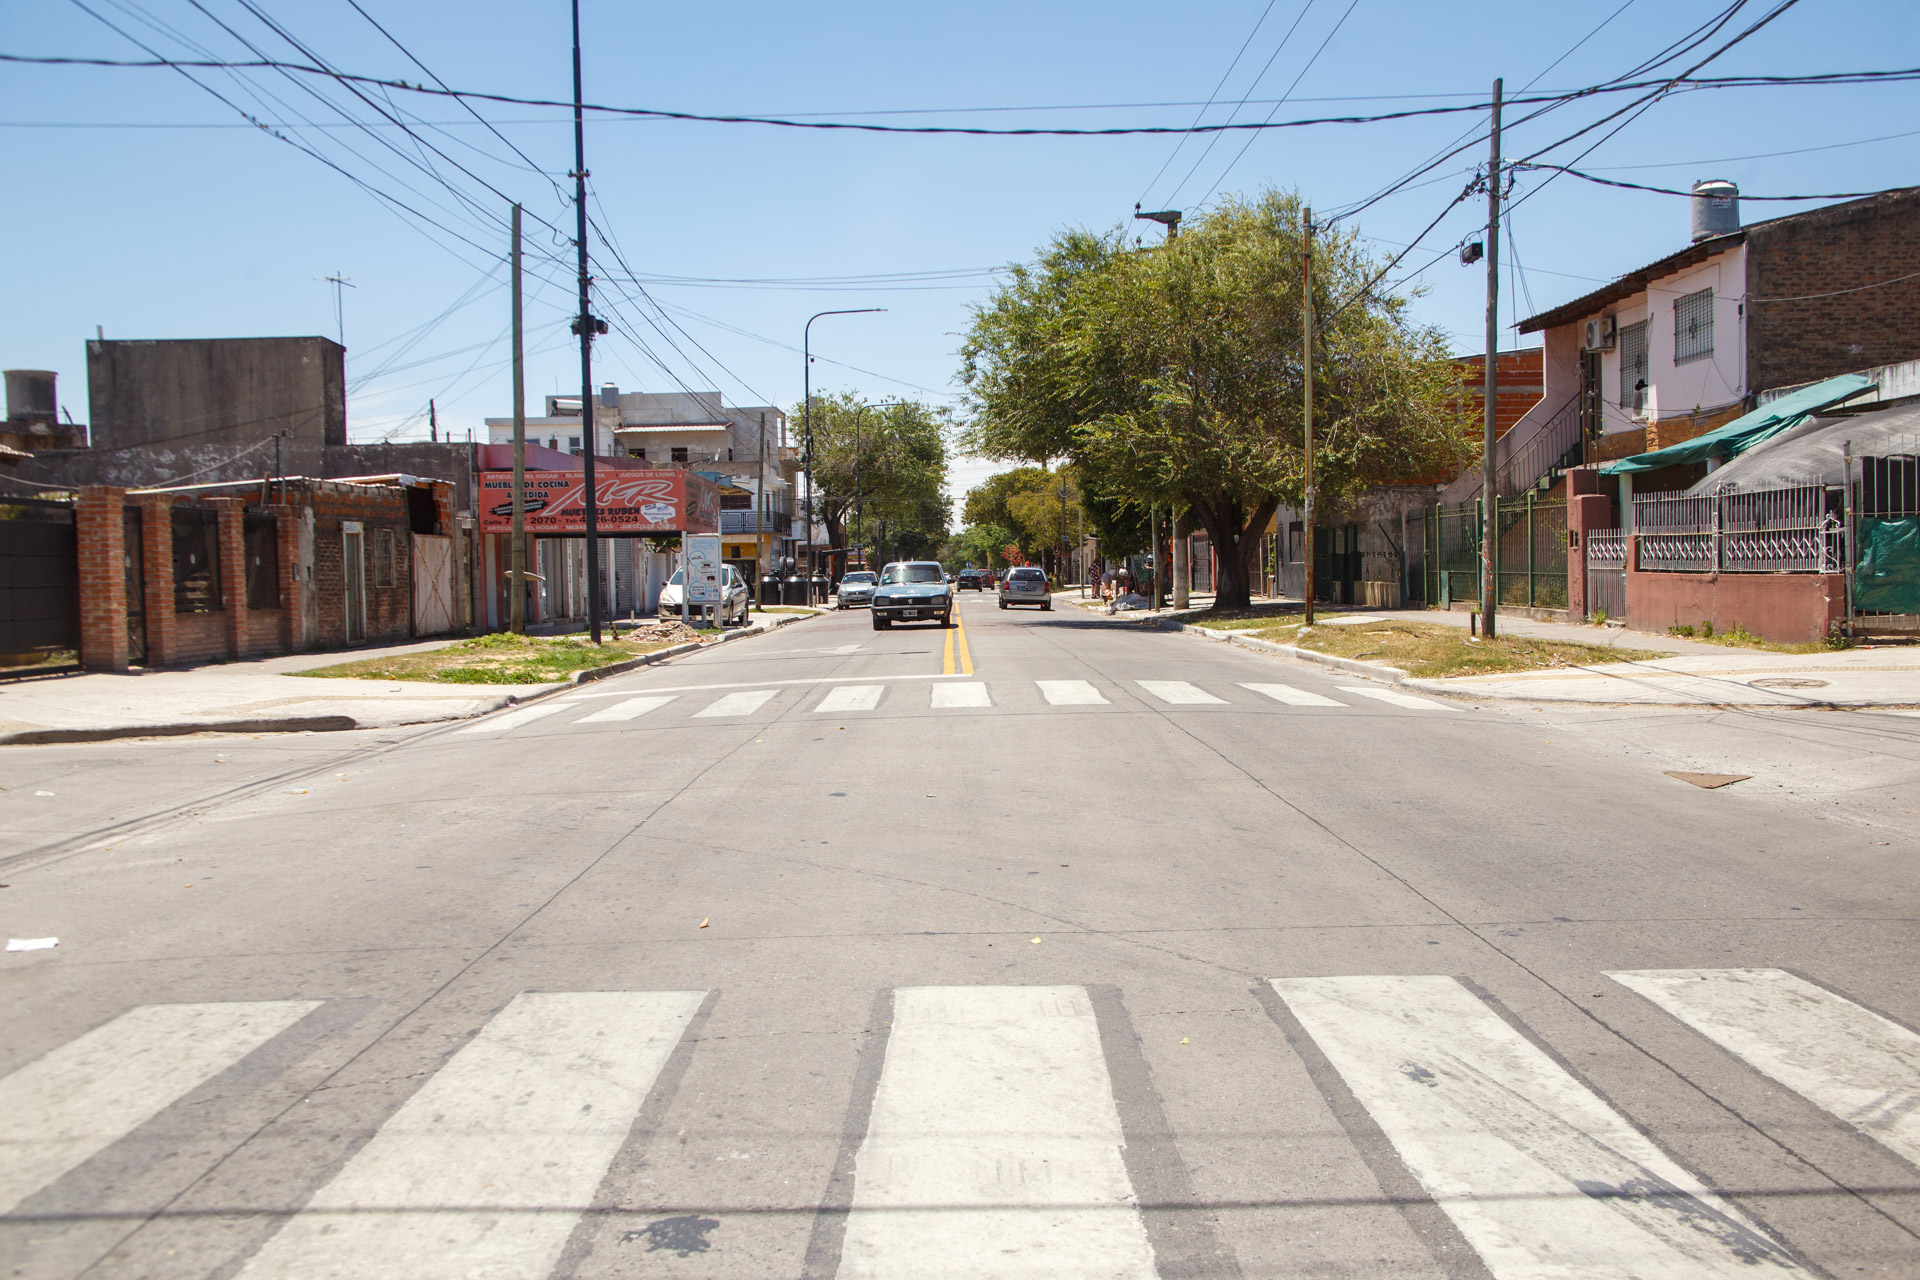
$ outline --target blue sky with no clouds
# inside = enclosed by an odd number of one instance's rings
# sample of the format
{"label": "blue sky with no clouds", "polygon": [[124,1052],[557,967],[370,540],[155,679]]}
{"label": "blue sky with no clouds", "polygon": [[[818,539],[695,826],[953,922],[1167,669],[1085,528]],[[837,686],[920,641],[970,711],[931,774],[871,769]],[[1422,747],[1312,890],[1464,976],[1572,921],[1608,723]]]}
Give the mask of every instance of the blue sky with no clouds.
{"label": "blue sky with no clouds", "polygon": [[[453,103],[281,73],[153,70],[12,65],[0,82],[0,119],[10,163],[0,365],[58,370],[63,402],[85,420],[84,343],[98,326],[121,338],[335,333],[330,273],[344,272],[351,438],[425,438],[428,398],[456,434],[508,410],[504,205],[526,204],[531,253],[528,398],[578,388],[578,361],[569,348],[572,135],[565,111],[475,103],[500,137]],[[595,376],[639,391],[718,387],[732,401],[794,403],[801,393],[800,327],[818,309],[883,305],[886,315],[825,318],[814,326],[817,387],[952,400],[958,336],[998,265],[1023,259],[1061,227],[1110,227],[1145,205],[1194,209],[1223,193],[1294,186],[1320,211],[1353,204],[1391,183],[1476,126],[1473,116],[1194,139],[875,136],[736,125],[594,118],[586,131],[596,220],[620,250],[613,335],[599,348]],[[678,110],[897,123],[1099,127],[1354,114],[1481,101],[1496,74],[1509,88],[1570,89],[1618,76],[1727,7],[1726,3],[1440,4],[1366,0],[1235,0],[1231,3],[647,4],[584,0],[588,101]],[[567,99],[571,93],[567,7],[556,0],[358,0],[401,49],[344,0],[6,0],[0,52],[110,57],[322,59],[337,70],[525,97]],[[1870,190],[1920,181],[1920,84],[1682,92],[1656,104],[1580,162],[1611,177],[1677,187],[1714,175],[1759,195]],[[1686,242],[1686,200],[1528,174],[1520,177],[1502,319],[1551,306]],[[1920,9],[1908,3],[1804,0],[1700,74],[1779,74],[1897,68],[1920,46]],[[1423,230],[1485,157],[1476,147],[1358,218],[1384,258]],[[1423,273],[1417,315],[1448,330],[1463,353],[1480,349],[1484,278],[1446,255]],[[1568,106],[1508,134],[1509,156],[1544,145],[1614,109],[1597,103]],[[1441,256],[1485,218],[1477,198],[1445,216],[1407,267]],[[350,177],[243,122],[239,106],[351,173]],[[956,470],[956,493],[997,466],[968,461]],[[1747,203],[1747,221],[1810,205]],[[1721,40],[1775,3],[1752,0]],[[380,112],[433,124],[409,137]],[[417,210],[399,214],[353,178]],[[1549,157],[1572,160],[1598,133]]]}

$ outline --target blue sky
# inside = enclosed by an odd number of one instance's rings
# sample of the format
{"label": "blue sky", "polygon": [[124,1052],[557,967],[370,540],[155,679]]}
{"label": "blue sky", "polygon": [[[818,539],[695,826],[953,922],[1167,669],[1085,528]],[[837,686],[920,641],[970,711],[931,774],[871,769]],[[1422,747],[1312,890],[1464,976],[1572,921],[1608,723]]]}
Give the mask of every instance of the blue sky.
{"label": "blue sky", "polygon": [[[204,83],[443,225],[399,216],[344,175],[258,130],[176,71],[11,65],[0,83],[0,130],[8,151],[6,307],[0,310],[0,365],[58,370],[63,402],[85,420],[84,342],[99,326],[116,338],[335,333],[332,272],[344,272],[351,438],[425,438],[428,398],[456,434],[509,410],[504,204],[526,204],[531,255],[528,400],[579,386],[565,325],[572,308],[571,120],[554,109],[475,104],[526,159],[452,102],[364,90],[441,151],[426,150],[333,82],[266,71],[195,73]],[[951,400],[959,336],[999,265],[1021,260],[1062,227],[1116,225],[1134,206],[1197,208],[1212,194],[1290,186],[1326,212],[1371,196],[1476,126],[1471,116],[1194,139],[882,136],[701,123],[592,119],[586,134],[595,216],[645,286],[624,285],[595,373],[632,391],[719,387],[731,402],[798,401],[802,323],[818,309],[883,306],[886,314],[826,318],[814,325],[816,387]],[[1569,89],[1615,77],[1725,8],[1726,0],[1449,5],[1371,0],[1238,0],[1231,3],[647,4],[584,0],[586,98],[611,105],[897,123],[1098,127],[1358,113],[1481,101],[1496,74],[1508,88]],[[1611,177],[1678,187],[1707,176],[1733,178],[1750,195],[1872,190],[1917,181],[1920,85],[1692,91],[1664,99],[1580,162]],[[1503,325],[1685,244],[1686,200],[1523,174],[1503,288]],[[344,71],[421,82],[428,75],[341,0],[87,0],[85,6],[169,58],[269,56],[304,61],[287,35]],[[360,6],[447,84],[516,96],[570,98],[569,27],[563,0],[360,0]],[[1920,5],[1804,0],[1700,74],[1777,74],[1895,68],[1920,44]],[[0,52],[125,58],[147,55],[75,3],[0,0]],[[1358,217],[1383,259],[1425,228],[1485,157],[1477,147]],[[1447,330],[1461,353],[1480,350],[1485,277],[1447,254],[1421,274],[1417,316]],[[1613,109],[1587,102],[1509,132],[1507,154],[1525,154]],[[1427,264],[1485,220],[1480,197],[1453,209],[1404,265]],[[997,467],[968,460],[955,470],[956,494]],[[1747,221],[1811,206],[1746,202]],[[1752,0],[1728,35],[1776,1]]]}

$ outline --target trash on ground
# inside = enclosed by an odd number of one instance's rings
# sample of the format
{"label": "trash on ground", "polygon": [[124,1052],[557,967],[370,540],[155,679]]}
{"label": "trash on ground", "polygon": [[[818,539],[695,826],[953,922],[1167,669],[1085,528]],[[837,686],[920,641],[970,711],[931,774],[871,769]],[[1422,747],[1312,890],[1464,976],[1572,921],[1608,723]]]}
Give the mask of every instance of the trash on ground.
{"label": "trash on ground", "polygon": [[55,937],[24,939],[9,938],[4,949],[8,952],[23,952],[55,948],[59,940]]}
{"label": "trash on ground", "polygon": [[710,924],[710,918],[703,918],[698,927],[702,929],[708,928]]}
{"label": "trash on ground", "polygon": [[1668,776],[1704,789],[1716,789],[1749,779],[1751,775],[1678,771],[1664,771]]}

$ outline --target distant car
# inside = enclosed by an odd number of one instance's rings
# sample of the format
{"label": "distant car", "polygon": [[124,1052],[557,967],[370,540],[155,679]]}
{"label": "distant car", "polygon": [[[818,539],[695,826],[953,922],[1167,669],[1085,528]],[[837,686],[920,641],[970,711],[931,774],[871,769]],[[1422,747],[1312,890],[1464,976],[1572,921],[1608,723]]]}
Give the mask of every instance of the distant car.
{"label": "distant car", "polygon": [[878,582],[878,575],[869,571],[855,571],[845,575],[839,584],[836,596],[836,608],[841,609],[871,605],[873,595]]}
{"label": "distant car", "polygon": [[[720,626],[725,626],[732,622],[744,623],[749,619],[750,593],[744,580],[732,565],[722,565],[722,599],[718,610]],[[676,570],[660,591],[657,614],[661,620],[670,620],[678,616],[682,609],[682,593],[684,589],[683,570]],[[708,606],[701,604],[696,606],[696,615]]]}
{"label": "distant car", "polygon": [[1013,605],[1036,605],[1044,611],[1050,611],[1052,606],[1051,595],[1044,570],[1029,565],[1009,569],[998,589],[999,608],[1006,609]]}
{"label": "distant car", "polygon": [[888,630],[895,622],[937,621],[943,628],[951,625],[953,597],[946,583],[943,570],[937,562],[897,562],[886,565],[882,571],[879,584],[872,597],[872,616],[874,630]]}
{"label": "distant car", "polygon": [[956,588],[962,590],[970,589],[978,591],[983,590],[986,584],[986,577],[980,571],[972,569],[965,569],[958,574],[956,581]]}

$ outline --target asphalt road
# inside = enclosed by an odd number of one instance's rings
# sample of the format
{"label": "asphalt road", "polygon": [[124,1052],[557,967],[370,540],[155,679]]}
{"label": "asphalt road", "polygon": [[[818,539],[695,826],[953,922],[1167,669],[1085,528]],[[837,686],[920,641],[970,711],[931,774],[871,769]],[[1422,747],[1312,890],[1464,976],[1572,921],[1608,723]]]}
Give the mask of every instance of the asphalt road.
{"label": "asphalt road", "polygon": [[[1920,784],[1920,719],[1475,708],[1071,610],[1005,613],[969,594],[962,629],[871,629],[864,611],[830,616],[462,725],[418,730],[9,749],[0,759],[0,923],[9,938],[58,937],[57,947],[0,956],[0,1258],[15,1277],[971,1276],[1666,1277],[1920,1275],[1920,989],[1911,798]],[[1662,771],[1748,761],[1751,782],[1704,791]]]}

